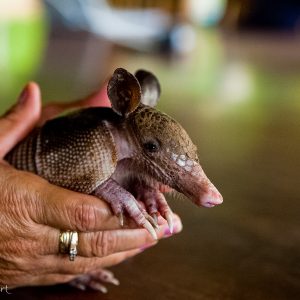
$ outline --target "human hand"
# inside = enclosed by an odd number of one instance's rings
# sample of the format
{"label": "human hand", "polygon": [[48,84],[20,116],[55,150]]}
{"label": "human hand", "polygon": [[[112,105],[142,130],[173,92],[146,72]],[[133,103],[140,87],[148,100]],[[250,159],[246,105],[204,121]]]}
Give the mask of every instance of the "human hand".
{"label": "human hand", "polygon": [[[40,119],[41,114],[45,120],[65,107],[59,105],[50,113],[42,113],[39,88],[36,84],[30,83],[22,94],[18,104],[0,120],[0,188],[2,192],[0,196],[0,283],[11,288],[28,285],[43,285],[67,282],[82,274],[93,272],[97,269],[112,266],[156,243],[146,230],[137,228],[134,223],[128,220],[125,224],[125,228],[120,228],[119,221],[112,213],[107,203],[95,197],[74,192],[52,185],[43,179],[33,174],[17,170],[6,163],[3,158],[8,151],[17,143],[24,138]],[[74,262],[70,262],[66,256],[58,254],[58,242],[60,230],[73,230],[79,232],[78,256]],[[157,234],[159,238],[169,236],[167,223],[160,218],[160,225]],[[174,232],[179,232],[182,227],[179,217],[174,216]],[[74,103],[78,106],[88,105],[91,98]]]}

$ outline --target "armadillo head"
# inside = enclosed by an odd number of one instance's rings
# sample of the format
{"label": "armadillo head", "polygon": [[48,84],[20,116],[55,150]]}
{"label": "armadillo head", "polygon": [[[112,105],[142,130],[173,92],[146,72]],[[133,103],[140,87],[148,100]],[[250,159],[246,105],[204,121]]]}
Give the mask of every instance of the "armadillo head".
{"label": "armadillo head", "polygon": [[148,72],[140,70],[134,76],[123,69],[117,69],[109,83],[108,88],[108,94],[113,108],[116,112],[124,117],[125,121],[130,128],[135,137],[136,145],[136,156],[139,165],[147,174],[163,184],[171,187],[191,199],[195,204],[207,207],[212,207],[223,202],[222,196],[207,177],[199,163],[197,153],[197,149],[186,132],[179,123],[167,115],[152,107],[156,104],[160,94],[160,86],[155,76]]}

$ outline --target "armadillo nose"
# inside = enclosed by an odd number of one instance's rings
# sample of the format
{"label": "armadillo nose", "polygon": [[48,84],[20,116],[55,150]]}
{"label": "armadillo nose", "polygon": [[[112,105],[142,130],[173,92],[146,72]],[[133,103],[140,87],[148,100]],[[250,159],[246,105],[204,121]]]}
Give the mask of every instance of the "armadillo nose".
{"label": "armadillo nose", "polygon": [[205,207],[210,208],[220,204],[223,202],[223,198],[221,194],[216,190],[217,191],[210,191],[201,196],[201,205]]}

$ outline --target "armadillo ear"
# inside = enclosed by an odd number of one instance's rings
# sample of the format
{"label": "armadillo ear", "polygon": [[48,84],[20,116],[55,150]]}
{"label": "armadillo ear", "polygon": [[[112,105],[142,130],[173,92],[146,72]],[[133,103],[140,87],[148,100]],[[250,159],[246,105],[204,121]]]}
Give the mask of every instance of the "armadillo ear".
{"label": "armadillo ear", "polygon": [[135,74],[135,76],[138,80],[142,90],[142,97],[141,102],[146,105],[153,107],[156,106],[157,103],[160,96],[161,90],[159,82],[155,75],[147,71],[143,70],[138,70]]}
{"label": "armadillo ear", "polygon": [[141,99],[141,88],[139,83],[135,77],[129,72],[122,68],[118,68],[114,71],[113,75],[109,81],[107,88],[107,93],[109,98],[112,105],[113,110],[118,114],[124,117],[126,117],[136,109],[140,103]]}

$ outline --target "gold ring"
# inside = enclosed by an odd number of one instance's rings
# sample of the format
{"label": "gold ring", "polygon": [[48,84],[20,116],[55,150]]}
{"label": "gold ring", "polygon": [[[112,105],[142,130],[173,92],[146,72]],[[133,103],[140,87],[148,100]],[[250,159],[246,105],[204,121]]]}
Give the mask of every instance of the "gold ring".
{"label": "gold ring", "polygon": [[75,231],[62,231],[60,232],[59,241],[59,253],[64,254],[69,254],[69,259],[70,261],[74,261],[74,260],[77,255],[78,235],[79,234]]}

